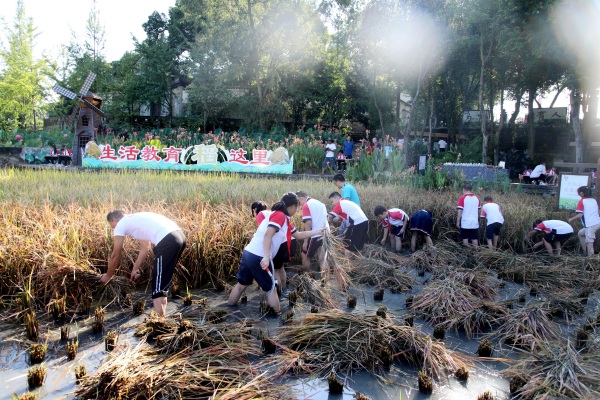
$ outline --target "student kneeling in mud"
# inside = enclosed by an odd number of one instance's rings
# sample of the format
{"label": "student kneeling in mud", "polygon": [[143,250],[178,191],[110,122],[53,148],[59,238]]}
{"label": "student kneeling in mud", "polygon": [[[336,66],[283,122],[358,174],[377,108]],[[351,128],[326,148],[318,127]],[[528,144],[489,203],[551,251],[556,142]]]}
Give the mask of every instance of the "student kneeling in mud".
{"label": "student kneeling in mud", "polygon": [[228,301],[228,305],[236,305],[245,290],[255,280],[267,295],[267,303],[275,312],[280,313],[280,303],[276,288],[276,281],[274,277],[274,271],[273,260],[281,244],[285,242],[290,246],[292,236],[297,239],[305,239],[323,232],[321,230],[298,232],[289,219],[297,212],[299,204],[298,197],[293,193],[286,193],[279,202],[273,205],[271,214],[261,222],[250,243],[244,248],[237,276],[238,282],[231,292]]}
{"label": "student kneeling in mud", "polygon": [[544,220],[539,219],[533,222],[533,230],[528,233],[526,237],[530,238],[541,232],[544,234],[542,241],[534,244],[532,248],[535,249],[543,245],[551,256],[554,254],[553,244],[556,249],[556,255],[560,255],[561,253],[562,246],[574,232],[572,226],[566,222],[559,220]]}

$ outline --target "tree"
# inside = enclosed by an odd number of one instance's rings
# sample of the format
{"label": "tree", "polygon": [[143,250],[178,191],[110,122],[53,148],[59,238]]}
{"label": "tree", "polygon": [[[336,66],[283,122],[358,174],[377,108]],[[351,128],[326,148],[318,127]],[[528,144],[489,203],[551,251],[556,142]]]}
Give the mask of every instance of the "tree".
{"label": "tree", "polygon": [[33,55],[34,41],[36,36],[32,18],[26,16],[23,0],[17,2],[16,14],[12,28],[7,28],[8,48],[0,50],[0,56],[4,68],[0,74],[0,128],[5,129],[23,128],[32,129],[40,128],[42,121],[40,117],[43,113],[46,89],[46,80],[48,72],[48,64],[45,59],[36,60]]}

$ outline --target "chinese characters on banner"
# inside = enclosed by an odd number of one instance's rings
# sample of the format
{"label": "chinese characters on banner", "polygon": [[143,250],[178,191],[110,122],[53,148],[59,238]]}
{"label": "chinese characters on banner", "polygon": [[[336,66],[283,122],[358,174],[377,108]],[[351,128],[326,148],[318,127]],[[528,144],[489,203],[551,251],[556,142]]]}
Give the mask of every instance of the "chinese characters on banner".
{"label": "chinese characters on banner", "polygon": [[[172,146],[160,149],[152,145],[146,145],[140,150],[135,145],[125,146],[121,146],[117,149],[113,149],[109,144],[101,146],[101,152],[99,160],[103,162],[113,162],[136,161],[140,160],[143,162],[162,162],[170,164],[177,164],[182,163],[182,154],[191,151],[189,159],[193,161],[198,165],[215,165],[220,164],[218,160],[219,153],[219,149],[215,144],[207,145],[203,144],[191,146],[189,149],[177,148]],[[228,150],[227,158],[227,162],[242,165],[267,167],[272,164],[268,159],[270,151],[254,149],[252,152],[252,160],[246,158],[247,152],[241,148]],[[164,159],[159,156],[159,152],[164,154]]]}

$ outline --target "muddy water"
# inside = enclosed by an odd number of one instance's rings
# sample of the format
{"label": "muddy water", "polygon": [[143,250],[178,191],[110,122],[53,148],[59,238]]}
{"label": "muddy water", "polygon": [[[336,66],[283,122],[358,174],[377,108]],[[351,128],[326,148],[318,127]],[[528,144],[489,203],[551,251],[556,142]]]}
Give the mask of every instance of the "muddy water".
{"label": "muddy water", "polygon": [[[417,387],[417,370],[396,364],[384,376],[376,377],[365,372],[357,373],[350,376],[342,375],[338,377],[345,385],[343,395],[329,395],[326,380],[312,377],[284,379],[281,384],[290,387],[299,399],[329,400],[338,399],[352,399],[356,390],[372,399],[430,399],[434,400],[451,399],[461,400],[474,399],[488,389],[498,400],[510,398],[508,384],[499,374],[506,366],[503,362],[478,360],[476,356],[478,339],[468,340],[462,332],[447,331],[444,343],[450,348],[474,357],[474,366],[466,383],[457,381],[453,376],[442,382],[436,382],[433,395],[427,396],[420,394]],[[65,354],[65,342],[60,342],[60,324],[48,323],[41,330],[47,334],[48,351],[44,364],[49,372],[42,388],[36,390],[40,399],[72,399],[75,388],[74,368],[85,364],[88,374],[93,373],[106,355],[102,334],[91,334],[92,317],[80,317],[70,323],[71,331],[70,338],[79,338],[79,351],[75,360],[68,361]],[[28,346],[24,341],[24,327],[13,323],[2,323],[0,335],[0,399],[9,399],[12,394],[21,394],[27,391],[27,372],[29,368]],[[209,308],[229,310],[229,322],[245,318],[260,319],[261,327],[273,334],[282,327],[278,317],[261,317],[259,306],[260,292],[254,287],[248,289],[248,303],[235,307],[227,307],[224,292],[194,291],[196,298],[209,297]],[[345,308],[345,298],[340,298],[340,307],[344,310],[358,314],[374,314],[381,304],[387,306],[389,316],[400,324],[408,313],[405,304],[406,297],[415,294],[422,285],[416,285],[415,291],[401,294],[393,294],[386,290],[383,301],[377,303],[373,299],[374,289],[366,286],[351,290],[358,298],[357,308],[353,310]],[[137,342],[133,327],[143,320],[145,316],[132,317],[129,311],[114,310],[107,312],[105,330],[116,329],[119,333],[118,347],[124,347]],[[573,321],[561,321],[561,329],[569,333],[589,315],[594,317],[599,310],[600,299],[597,294],[590,296],[586,309],[586,314]],[[523,354],[495,342],[494,357],[516,359]],[[526,290],[522,285],[508,283],[496,300],[512,299],[520,291]],[[174,313],[183,310],[182,300],[169,300],[168,313]],[[432,334],[432,327],[415,318],[415,326],[427,333]],[[140,292],[134,295],[134,303],[138,298],[147,299],[147,314],[150,310],[149,295]],[[299,308],[295,318],[307,312],[307,308]],[[542,300],[526,295],[527,302]],[[282,306],[284,313],[288,306],[284,299]],[[417,278],[423,280],[429,277]]]}

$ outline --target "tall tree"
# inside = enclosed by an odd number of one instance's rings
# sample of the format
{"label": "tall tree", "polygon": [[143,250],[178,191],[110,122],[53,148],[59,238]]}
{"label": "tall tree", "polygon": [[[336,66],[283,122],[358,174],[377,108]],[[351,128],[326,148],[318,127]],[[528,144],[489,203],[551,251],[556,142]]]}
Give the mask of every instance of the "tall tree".
{"label": "tall tree", "polygon": [[34,41],[36,36],[32,18],[26,15],[23,1],[19,0],[17,4],[16,13],[12,28],[6,27],[8,47],[0,50],[0,58],[5,67],[0,74],[0,129],[6,129],[23,128],[36,129],[41,127],[45,95],[48,70],[48,62],[44,59],[35,59],[33,55]]}

